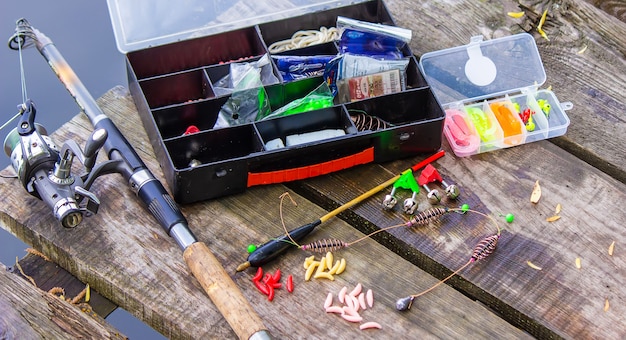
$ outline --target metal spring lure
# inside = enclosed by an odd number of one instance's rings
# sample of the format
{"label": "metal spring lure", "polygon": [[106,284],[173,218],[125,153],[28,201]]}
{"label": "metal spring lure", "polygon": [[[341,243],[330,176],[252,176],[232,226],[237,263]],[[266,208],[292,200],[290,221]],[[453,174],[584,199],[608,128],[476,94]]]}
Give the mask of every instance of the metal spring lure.
{"label": "metal spring lure", "polygon": [[[492,219],[497,228],[497,233],[493,235],[483,238],[474,248],[471,257],[465,264],[448,276],[431,287],[417,294],[410,295],[406,297],[398,299],[396,302],[396,309],[400,311],[405,311],[410,309],[413,303],[414,299],[429,292],[463,270],[471,264],[475,262],[486,258],[494,252],[501,234],[501,230],[497,223]],[[486,216],[488,215],[477,212],[475,212]]]}
{"label": "metal spring lure", "polygon": [[457,209],[450,209],[446,207],[432,207],[414,215],[408,222],[379,229],[352,242],[347,242],[337,239],[323,239],[304,245],[298,245],[300,249],[321,253],[339,250],[359,242],[380,232],[395,228],[404,226],[408,227],[421,226],[427,225],[436,220],[445,214],[452,211],[457,211]]}
{"label": "metal spring lure", "polygon": [[378,117],[367,114],[362,112],[352,113],[350,115],[351,119],[354,123],[358,131],[366,131],[368,130],[373,131],[387,128],[393,125]]}
{"label": "metal spring lure", "polygon": [[322,239],[299,247],[303,250],[309,250],[315,252],[321,253],[330,252],[348,247],[349,244],[345,242],[338,239]]}
{"label": "metal spring lure", "polygon": [[450,209],[445,207],[433,207],[414,215],[406,224],[407,227],[420,226],[427,225],[432,222],[438,219],[442,216],[450,211]]}

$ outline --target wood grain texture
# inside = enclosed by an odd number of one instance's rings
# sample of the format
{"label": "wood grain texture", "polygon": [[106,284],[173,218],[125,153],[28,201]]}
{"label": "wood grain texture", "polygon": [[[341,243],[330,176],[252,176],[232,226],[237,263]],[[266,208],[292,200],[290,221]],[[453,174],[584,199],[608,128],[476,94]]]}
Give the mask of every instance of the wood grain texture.
{"label": "wood grain texture", "polygon": [[91,339],[126,339],[126,337],[102,319],[95,319],[80,310],[78,306],[70,304],[52,295],[33,286],[21,278],[7,271],[4,265],[0,264],[0,325],[0,338],[5,339]]}
{"label": "wood grain texture", "polygon": [[617,18],[623,22],[626,22],[626,5],[623,1],[615,0],[586,0],[590,3],[609,14]]}
{"label": "wood grain texture", "polygon": [[[337,255],[348,259],[348,270],[331,282],[317,280],[305,283],[302,262],[310,253],[291,251],[280,261],[263,269],[273,272],[279,267],[285,276],[294,275],[295,289],[293,295],[279,289],[272,303],[255,288],[251,281],[254,269],[237,274],[235,269],[246,257],[245,250],[248,244],[267,240],[283,231],[278,214],[279,197],[287,189],[279,184],[250,189],[246,193],[181,207],[193,231],[210,248],[252,305],[272,334],[280,338],[331,337],[342,339],[355,338],[403,337],[407,334],[416,334],[423,338],[456,338],[467,334],[492,338],[503,334],[512,338],[528,338],[524,332],[504,321],[496,314],[447,286],[443,286],[421,300],[410,313],[398,313],[394,307],[396,299],[435,283],[436,279],[371,240]],[[120,176],[112,175],[98,179],[92,188],[102,202],[98,214],[85,220],[83,225],[74,229],[61,228],[40,201],[27,195],[15,180],[1,187],[8,203],[1,207],[0,225],[46,255],[106,297],[169,338],[180,339],[200,338],[204,339],[233,338],[234,333],[189,271],[175,242],[167,236],[138,203],[130,190],[120,184]],[[357,327],[324,312],[322,306],[328,292],[338,292],[343,285],[354,287],[358,281],[376,293],[376,308],[364,315],[386,326],[379,332],[361,332]],[[129,94],[125,89],[119,87],[111,90],[99,100],[103,110],[119,127],[157,177],[162,176]],[[298,207],[285,205],[285,224],[291,228],[320,217],[325,211],[295,194]],[[55,142],[72,137],[81,142],[88,136],[89,122],[80,114],[53,134]],[[315,236],[355,239],[363,235],[339,219],[334,219],[317,232]]]}

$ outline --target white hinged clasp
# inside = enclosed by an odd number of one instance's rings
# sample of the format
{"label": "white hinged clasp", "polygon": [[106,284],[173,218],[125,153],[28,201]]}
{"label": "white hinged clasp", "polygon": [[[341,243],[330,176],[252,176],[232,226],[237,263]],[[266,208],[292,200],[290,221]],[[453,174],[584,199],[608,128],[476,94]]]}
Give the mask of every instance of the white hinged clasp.
{"label": "white hinged clasp", "polygon": [[492,83],[496,79],[497,71],[495,64],[492,60],[482,54],[480,43],[483,41],[483,35],[478,36],[473,36],[467,46],[467,53],[469,58],[465,65],[465,74],[469,81],[478,86],[486,86]]}

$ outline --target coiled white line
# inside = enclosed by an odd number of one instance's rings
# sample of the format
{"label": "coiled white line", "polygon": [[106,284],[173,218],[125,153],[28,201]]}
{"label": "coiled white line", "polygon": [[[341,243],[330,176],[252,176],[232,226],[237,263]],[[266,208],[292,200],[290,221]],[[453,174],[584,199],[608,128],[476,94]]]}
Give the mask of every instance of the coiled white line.
{"label": "coiled white line", "polygon": [[277,53],[285,51],[329,42],[339,39],[339,30],[334,27],[329,28],[321,27],[320,30],[300,30],[294,33],[290,39],[275,42],[268,47],[269,53]]}

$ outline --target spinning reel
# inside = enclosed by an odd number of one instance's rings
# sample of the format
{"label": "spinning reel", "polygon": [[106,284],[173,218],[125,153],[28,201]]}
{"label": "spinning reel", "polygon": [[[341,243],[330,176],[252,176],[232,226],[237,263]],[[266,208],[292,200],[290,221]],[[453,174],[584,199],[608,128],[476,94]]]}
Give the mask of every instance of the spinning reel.
{"label": "spinning reel", "polygon": [[[44,201],[52,210],[56,219],[66,228],[72,228],[80,224],[84,217],[97,213],[100,203],[95,194],[89,191],[91,185],[97,176],[106,168],[106,163],[94,167],[99,149],[104,145],[108,135],[106,129],[96,129],[86,143],[84,151],[74,140],[65,141],[60,151],[47,134],[46,128],[35,122],[36,110],[33,103],[30,99],[18,106],[20,117],[16,128],[9,133],[4,142],[5,153],[11,158],[12,167],[16,172],[19,180],[28,193]],[[86,170],[84,175],[77,176],[72,174],[72,164],[76,157]]]}

